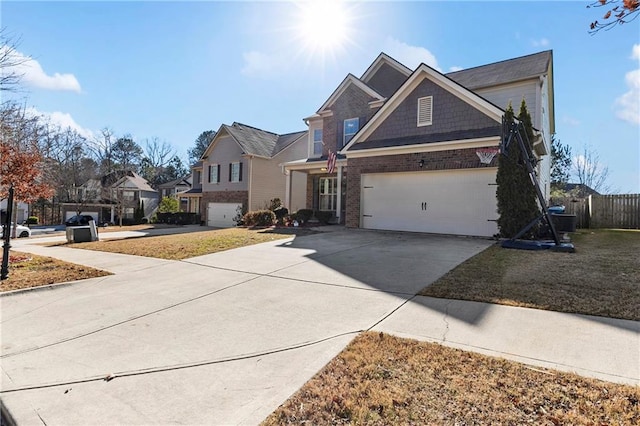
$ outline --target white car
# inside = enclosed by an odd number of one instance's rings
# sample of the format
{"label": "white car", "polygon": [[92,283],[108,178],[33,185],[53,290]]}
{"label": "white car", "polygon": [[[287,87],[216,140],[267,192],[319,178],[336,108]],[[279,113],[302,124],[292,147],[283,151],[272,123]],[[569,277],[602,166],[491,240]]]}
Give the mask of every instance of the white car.
{"label": "white car", "polygon": [[[16,234],[19,238],[30,237],[31,235],[31,229],[25,226],[21,225],[17,225],[16,230]],[[9,231],[10,235],[13,231],[12,230],[14,225],[11,222],[11,227]],[[4,227],[2,227],[2,234],[3,232],[2,238],[4,238]]]}

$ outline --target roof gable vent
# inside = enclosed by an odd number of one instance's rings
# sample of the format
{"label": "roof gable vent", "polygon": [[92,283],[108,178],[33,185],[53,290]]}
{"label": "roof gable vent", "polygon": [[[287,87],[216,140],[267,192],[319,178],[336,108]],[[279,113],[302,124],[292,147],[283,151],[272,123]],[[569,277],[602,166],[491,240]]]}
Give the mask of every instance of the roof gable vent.
{"label": "roof gable vent", "polygon": [[427,97],[418,98],[417,126],[426,126],[432,124],[432,115],[433,99],[432,95]]}

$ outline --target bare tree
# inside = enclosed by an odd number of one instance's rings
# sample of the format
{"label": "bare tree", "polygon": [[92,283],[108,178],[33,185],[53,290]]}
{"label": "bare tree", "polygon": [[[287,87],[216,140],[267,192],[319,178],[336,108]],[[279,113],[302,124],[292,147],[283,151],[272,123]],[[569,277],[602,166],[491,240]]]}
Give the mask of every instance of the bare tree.
{"label": "bare tree", "polygon": [[572,171],[573,176],[578,183],[586,186],[600,193],[610,193],[612,189],[608,181],[609,175],[609,167],[601,163],[599,154],[591,147],[584,146],[580,154],[573,158]]}
{"label": "bare tree", "polygon": [[105,175],[114,171],[114,164],[113,149],[116,139],[113,130],[105,126],[100,132],[100,135],[94,138],[89,145],[95,159],[98,162],[100,174]]}
{"label": "bare tree", "polygon": [[165,141],[160,141],[159,137],[153,137],[153,138],[145,140],[145,144],[143,156],[140,166],[140,171],[142,176],[153,185],[164,183],[165,179],[163,177],[165,170],[175,155],[175,152],[169,143]]}
{"label": "bare tree", "polygon": [[31,60],[30,57],[20,54],[17,50],[20,40],[7,32],[7,28],[0,28],[0,91],[17,91],[19,86],[20,81],[23,75],[20,71],[21,66]]}

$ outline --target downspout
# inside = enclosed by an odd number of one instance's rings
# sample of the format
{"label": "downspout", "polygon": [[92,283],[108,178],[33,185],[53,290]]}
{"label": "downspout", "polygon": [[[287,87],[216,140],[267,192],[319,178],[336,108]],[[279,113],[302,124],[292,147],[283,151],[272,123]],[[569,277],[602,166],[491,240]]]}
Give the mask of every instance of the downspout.
{"label": "downspout", "polygon": [[248,200],[247,211],[251,211],[252,209],[252,192],[253,172],[253,168],[252,164],[253,156],[248,156],[248,165],[249,171],[248,176],[249,174],[248,191]]}

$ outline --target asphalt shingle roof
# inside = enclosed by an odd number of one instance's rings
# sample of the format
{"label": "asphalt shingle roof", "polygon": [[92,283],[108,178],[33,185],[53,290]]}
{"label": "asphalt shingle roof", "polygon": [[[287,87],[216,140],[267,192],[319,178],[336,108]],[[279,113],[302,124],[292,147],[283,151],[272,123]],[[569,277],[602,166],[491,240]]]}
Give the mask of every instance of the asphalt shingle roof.
{"label": "asphalt shingle roof", "polygon": [[538,53],[471,68],[445,74],[445,75],[468,89],[472,89],[518,81],[541,75],[546,73],[552,57],[552,51],[549,50]]}
{"label": "asphalt shingle roof", "polygon": [[234,122],[231,126],[227,125],[223,126],[226,130],[238,143],[245,154],[254,155],[270,158],[277,154],[303,135],[307,131],[303,131],[280,135],[253,127],[240,123]]}

